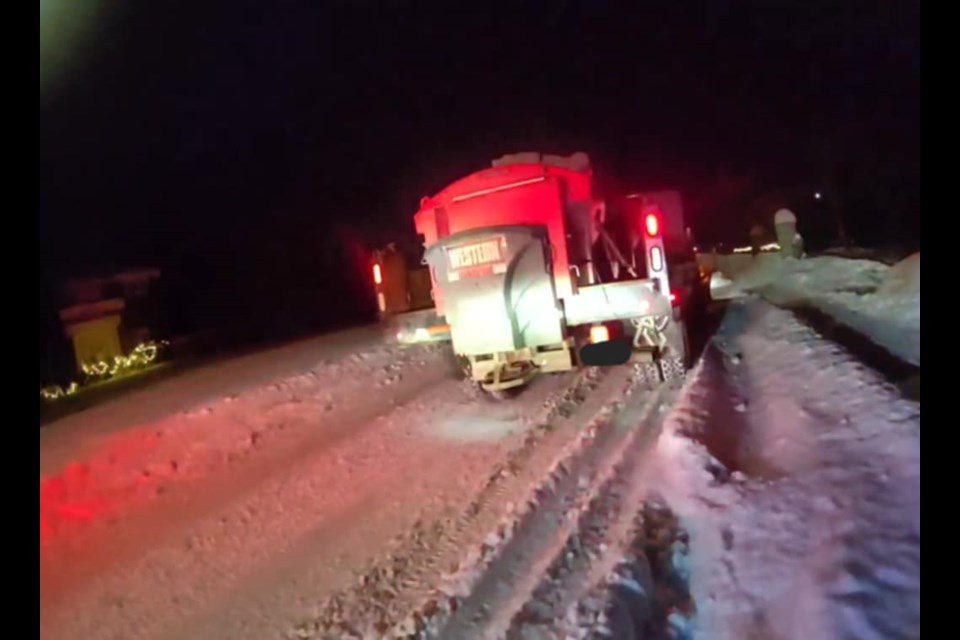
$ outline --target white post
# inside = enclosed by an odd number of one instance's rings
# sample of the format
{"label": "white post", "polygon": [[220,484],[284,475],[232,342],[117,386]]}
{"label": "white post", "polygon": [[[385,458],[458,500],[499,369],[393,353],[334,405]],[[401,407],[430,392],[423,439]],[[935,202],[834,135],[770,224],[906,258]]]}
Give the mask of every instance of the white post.
{"label": "white post", "polygon": [[798,257],[798,249],[802,252],[802,243],[798,246],[796,241],[799,237],[796,228],[796,217],[789,209],[780,209],[775,213],[774,220],[777,242],[781,249],[782,255],[787,256]]}

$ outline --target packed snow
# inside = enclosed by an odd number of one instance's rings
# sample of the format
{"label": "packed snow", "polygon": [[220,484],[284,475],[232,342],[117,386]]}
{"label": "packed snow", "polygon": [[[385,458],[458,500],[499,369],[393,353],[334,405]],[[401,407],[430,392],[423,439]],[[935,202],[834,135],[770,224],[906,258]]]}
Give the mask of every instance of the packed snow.
{"label": "packed snow", "polygon": [[772,301],[817,308],[919,366],[919,254],[895,266],[838,258],[787,259],[736,276],[736,287],[760,293],[734,302],[687,382],[661,385],[656,365],[542,376],[513,401],[494,402],[460,379],[446,345],[385,347],[377,334],[363,329],[233,360],[185,375],[55,423],[41,433],[41,638],[73,638],[452,637],[480,629],[494,637],[633,637],[644,629],[659,638],[915,638],[919,636],[919,404],[906,400],[873,371]]}
{"label": "packed snow", "polygon": [[[110,403],[120,419],[104,428],[97,411],[70,417],[69,425],[53,424],[41,449],[41,587],[41,636],[45,638],[197,638],[278,637],[292,630],[297,621],[311,618],[328,596],[347,590],[389,557],[388,582],[370,581],[397,595],[416,586],[421,571],[398,572],[395,567],[413,560],[389,551],[410,532],[462,526],[460,515],[484,495],[514,451],[526,449],[531,430],[542,429],[548,416],[568,409],[565,398],[573,377],[561,374],[536,380],[517,403],[502,404],[485,401],[457,376],[445,345],[389,348],[370,341],[337,351],[324,340],[301,344],[299,354],[283,349],[251,356],[233,369],[238,379],[225,386],[221,377],[199,372],[168,382],[161,391],[169,402],[167,416],[154,420],[155,403],[141,404],[142,395],[132,394]],[[421,560],[433,560],[436,547],[423,551]],[[448,544],[458,552],[459,533]],[[544,453],[564,445],[562,437]],[[264,382],[265,369],[275,377]]]}
{"label": "packed snow", "polygon": [[689,581],[696,610],[692,637],[714,639],[761,638],[919,638],[920,622],[920,405],[905,400],[875,373],[798,321],[791,313],[755,300],[731,304],[721,328],[688,381],[683,397],[669,417],[658,447],[657,466],[650,489],[661,493],[690,534]]}
{"label": "packed snow", "polygon": [[743,290],[760,292],[779,305],[809,304],[869,338],[906,362],[920,366],[920,254],[916,253],[892,266],[877,261],[826,256],[801,259],[786,258],[757,260],[757,268],[747,268],[732,279]]}
{"label": "packed snow", "polygon": [[125,396],[86,412],[70,416],[41,431],[40,464],[41,544],[47,543],[64,530],[122,515],[128,509],[153,500],[174,485],[195,480],[268,448],[275,451],[284,446],[301,446],[303,436],[329,441],[349,435],[343,431],[344,417],[358,408],[342,400],[371,392],[383,399],[421,391],[448,374],[441,347],[403,348],[377,346],[374,333],[348,332],[337,350],[327,338],[226,362],[165,381],[153,388]]}

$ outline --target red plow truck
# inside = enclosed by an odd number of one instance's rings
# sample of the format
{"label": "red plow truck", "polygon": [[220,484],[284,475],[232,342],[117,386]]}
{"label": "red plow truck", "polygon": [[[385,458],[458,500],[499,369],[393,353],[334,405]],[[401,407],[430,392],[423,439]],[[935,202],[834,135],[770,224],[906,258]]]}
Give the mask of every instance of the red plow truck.
{"label": "red plow truck", "polygon": [[686,328],[670,286],[661,215],[655,204],[643,208],[610,206],[598,196],[589,158],[581,152],[565,157],[536,154],[505,155],[486,169],[457,180],[432,197],[424,197],[413,221],[423,240],[436,310],[449,326],[452,347],[468,375],[485,390],[498,394],[523,385],[539,373],[565,371],[584,365],[612,365],[643,361],[664,380],[685,374],[688,355]]}

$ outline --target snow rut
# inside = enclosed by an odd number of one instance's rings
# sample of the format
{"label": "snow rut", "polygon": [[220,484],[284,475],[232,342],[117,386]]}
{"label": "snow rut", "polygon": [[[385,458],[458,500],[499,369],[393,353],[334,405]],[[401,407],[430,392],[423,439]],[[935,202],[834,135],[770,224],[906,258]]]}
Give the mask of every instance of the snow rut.
{"label": "snow rut", "polygon": [[[491,472],[487,480],[469,504],[452,516],[429,522],[420,522],[394,545],[394,551],[359,577],[357,585],[326,600],[311,619],[299,624],[285,635],[289,638],[395,637],[425,637],[436,632],[465,594],[459,592],[501,549],[523,513],[531,513],[542,498],[532,492],[547,476],[563,474],[561,462],[570,460],[602,431],[597,427],[608,422],[616,407],[611,401],[623,399],[644,377],[644,370],[625,367],[612,369],[588,369],[577,373],[563,391],[545,401],[537,425]],[[616,432],[620,441],[628,432]],[[593,423],[587,428],[582,427],[593,417]]]}
{"label": "snow rut", "polygon": [[494,467],[477,495],[459,512],[438,520],[417,522],[411,531],[396,541],[390,554],[376,561],[359,578],[356,586],[329,598],[321,604],[315,617],[299,624],[289,632],[287,638],[382,637],[391,628],[400,626],[413,609],[430,612],[433,607],[431,593],[424,585],[435,583],[457,558],[463,545],[475,542],[470,536],[491,513],[503,506],[507,485],[535,458],[539,443],[552,435],[563,423],[576,415],[595,390],[610,384],[610,378],[605,371],[587,370],[572,376],[561,392],[545,398],[541,404],[540,415],[534,416],[535,427],[528,432],[518,447],[509,452],[505,460]]}
{"label": "snow rut", "polygon": [[642,453],[659,435],[662,422],[658,419],[660,398],[654,398],[622,455],[622,460],[592,498],[563,547],[542,577],[531,598],[513,618],[506,636],[511,639],[516,638],[538,637],[548,631],[563,631],[565,637],[578,637],[577,628],[568,624],[575,613],[574,605],[583,598],[592,587],[602,581],[624,557],[631,543],[637,536],[638,523],[644,522],[637,510],[644,498]]}
{"label": "snow rut", "polygon": [[493,552],[480,577],[466,580],[467,593],[452,596],[448,622],[424,631],[424,636],[485,638],[514,637],[530,624],[544,624],[546,630],[556,625],[557,614],[568,609],[589,586],[600,577],[603,562],[593,563],[589,556],[608,558],[607,549],[616,547],[626,527],[618,520],[622,512],[628,512],[630,503],[639,499],[634,479],[640,454],[655,437],[662,407],[674,390],[664,385],[651,393],[628,393],[625,402],[593,422],[575,452],[556,467],[525,514],[512,522],[498,546],[495,536],[487,545]]}
{"label": "snow rut", "polygon": [[617,563],[575,606],[564,613],[565,637],[594,639],[617,638],[685,640],[692,637],[688,620],[695,607],[689,590],[689,573],[687,568],[690,545],[688,533],[681,528],[677,517],[658,496],[645,502],[642,510],[636,512],[632,521],[630,541]]}

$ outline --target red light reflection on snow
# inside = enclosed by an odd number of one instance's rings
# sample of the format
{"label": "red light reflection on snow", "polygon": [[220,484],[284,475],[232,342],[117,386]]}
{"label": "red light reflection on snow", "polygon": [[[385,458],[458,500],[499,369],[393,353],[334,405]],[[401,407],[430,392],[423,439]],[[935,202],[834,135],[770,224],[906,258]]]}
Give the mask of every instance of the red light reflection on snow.
{"label": "red light reflection on snow", "polygon": [[102,498],[89,496],[90,471],[87,465],[73,463],[67,466],[57,476],[40,479],[40,544],[48,543],[67,524],[89,522],[108,510],[108,506]]}
{"label": "red light reflection on snow", "polygon": [[54,475],[40,477],[40,543],[42,547],[71,531],[112,514],[147,495],[156,495],[156,482],[168,478],[161,474],[147,472],[159,439],[152,431],[147,435],[142,428],[110,438],[88,457],[88,462],[68,464]]}

